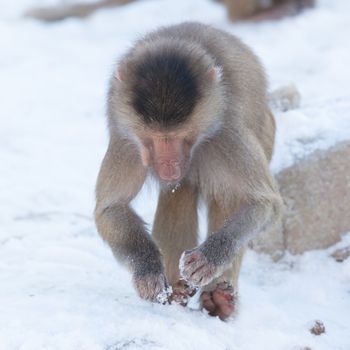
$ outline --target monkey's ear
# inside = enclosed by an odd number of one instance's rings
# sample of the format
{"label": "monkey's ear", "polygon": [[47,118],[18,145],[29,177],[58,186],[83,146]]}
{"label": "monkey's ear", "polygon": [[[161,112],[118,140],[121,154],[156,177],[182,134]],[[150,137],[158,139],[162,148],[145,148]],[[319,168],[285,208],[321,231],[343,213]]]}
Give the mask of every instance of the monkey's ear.
{"label": "monkey's ear", "polygon": [[223,72],[222,67],[218,66],[214,66],[209,70],[208,74],[210,79],[215,82],[219,82],[222,78],[222,76]]}
{"label": "monkey's ear", "polygon": [[124,73],[121,69],[122,68],[118,67],[115,72],[114,75],[114,76],[118,81],[123,82],[124,82],[125,78]]}

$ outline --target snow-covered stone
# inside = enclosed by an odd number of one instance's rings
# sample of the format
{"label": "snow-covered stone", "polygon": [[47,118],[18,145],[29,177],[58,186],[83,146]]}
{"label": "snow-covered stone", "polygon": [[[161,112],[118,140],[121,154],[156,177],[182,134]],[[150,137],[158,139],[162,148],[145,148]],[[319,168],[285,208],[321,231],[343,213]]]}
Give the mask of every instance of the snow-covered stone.
{"label": "snow-covered stone", "polygon": [[253,244],[254,249],[269,253],[275,256],[287,249],[290,253],[302,253],[308,250],[325,248],[340,241],[342,234],[350,230],[350,141],[341,143],[326,150],[319,150],[293,165],[283,170],[276,176],[285,205],[285,210],[282,224],[260,235]]}
{"label": "snow-covered stone", "polygon": [[341,234],[350,230],[350,142],[345,142],[325,151],[319,151],[293,166],[282,171],[277,177],[286,207],[284,222],[284,235],[286,248],[293,253],[301,253],[308,250],[328,247],[341,239]]}

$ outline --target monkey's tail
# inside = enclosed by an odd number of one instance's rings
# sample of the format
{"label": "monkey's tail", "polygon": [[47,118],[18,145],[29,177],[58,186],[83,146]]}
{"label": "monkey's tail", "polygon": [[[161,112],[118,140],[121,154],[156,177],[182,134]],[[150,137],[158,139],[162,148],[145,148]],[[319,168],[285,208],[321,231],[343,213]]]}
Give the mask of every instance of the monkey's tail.
{"label": "monkey's tail", "polygon": [[291,82],[289,85],[283,86],[271,92],[268,96],[269,105],[273,108],[284,112],[290,110],[299,108],[301,99],[301,96],[295,85]]}

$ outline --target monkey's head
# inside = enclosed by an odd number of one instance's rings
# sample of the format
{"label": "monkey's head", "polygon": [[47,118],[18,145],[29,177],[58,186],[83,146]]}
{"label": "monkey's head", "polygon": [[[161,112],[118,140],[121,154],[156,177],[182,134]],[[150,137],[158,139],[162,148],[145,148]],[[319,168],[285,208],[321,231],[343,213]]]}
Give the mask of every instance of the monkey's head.
{"label": "monkey's head", "polygon": [[205,139],[209,137],[219,129],[223,112],[223,94],[221,81],[221,70],[213,58],[199,46],[176,40],[172,41],[159,39],[155,42],[147,41],[135,46],[121,61],[112,80],[109,95],[109,111],[110,121],[116,124],[138,147],[143,165],[153,169],[153,173],[163,182],[170,183],[177,183],[185,176],[190,166],[191,158],[196,147]]}

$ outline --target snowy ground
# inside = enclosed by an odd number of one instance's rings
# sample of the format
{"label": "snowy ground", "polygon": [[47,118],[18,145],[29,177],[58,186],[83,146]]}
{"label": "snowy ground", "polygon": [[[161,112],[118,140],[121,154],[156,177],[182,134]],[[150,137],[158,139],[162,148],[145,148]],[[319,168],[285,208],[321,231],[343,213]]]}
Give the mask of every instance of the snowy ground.
{"label": "snowy ground", "polygon": [[[286,257],[276,265],[266,257],[250,252],[246,256],[240,281],[240,312],[236,319],[226,324],[203,313],[174,306],[152,305],[137,298],[130,282],[130,276],[116,264],[110,252],[97,235],[92,218],[95,179],[106,146],[107,138],[104,116],[106,83],[116,59],[137,36],[159,25],[179,22],[188,19],[210,23],[235,33],[253,47],[265,65],[273,88],[293,81],[298,87],[303,97],[301,109],[277,115],[278,128],[277,149],[272,166],[275,172],[316,148],[327,147],[339,140],[350,139],[350,40],[350,1],[319,1],[319,8],[299,17],[275,23],[232,25],[226,21],[224,11],[220,5],[204,0],[149,0],[112,11],[103,11],[86,21],[69,20],[62,23],[47,25],[20,19],[19,13],[32,3],[52,3],[56,1],[17,0],[12,2],[0,0],[0,91],[1,95],[0,162],[1,223],[0,240],[0,350],[49,350],[185,349],[242,350],[255,349],[298,350],[307,346],[314,350],[350,350],[350,260],[338,264],[329,257],[329,251],[310,252],[299,257]],[[147,221],[151,223],[156,196],[146,189],[134,205]],[[314,319],[321,319],[326,327],[326,334],[316,337],[308,331]],[[338,246],[350,244],[349,233]]]}

